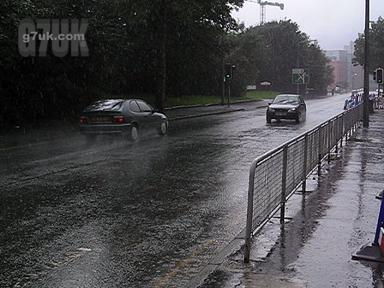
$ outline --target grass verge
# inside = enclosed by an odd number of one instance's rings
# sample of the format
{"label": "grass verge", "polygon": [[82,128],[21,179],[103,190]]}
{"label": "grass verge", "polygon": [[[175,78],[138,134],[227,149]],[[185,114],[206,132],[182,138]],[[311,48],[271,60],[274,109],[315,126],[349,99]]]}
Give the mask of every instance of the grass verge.
{"label": "grass verge", "polygon": [[[221,97],[214,96],[198,95],[189,95],[187,96],[181,96],[179,97],[169,96],[167,100],[167,107],[184,106],[202,105],[213,104],[221,104]],[[231,103],[235,103],[240,101],[249,100],[255,100],[270,99],[274,97],[280,93],[273,91],[248,91],[245,95],[239,98],[235,97],[231,98]],[[140,95],[135,95],[123,96],[123,95],[112,97],[115,98],[135,98],[142,99],[151,105],[155,106],[155,96],[148,94],[144,94]],[[225,99],[226,104],[227,99]]]}
{"label": "grass verge", "polygon": [[259,100],[266,99],[272,99],[279,94],[279,92],[273,91],[248,91],[244,97],[240,99],[242,99],[246,100],[247,99]]}
{"label": "grass verge", "polygon": [[[188,96],[176,97],[169,97],[167,100],[167,107],[182,106],[196,105],[217,104],[221,104],[221,98],[216,96],[209,96],[193,95]],[[230,103],[234,103],[239,101],[248,100],[255,100],[272,99],[280,93],[273,91],[248,91],[243,97],[237,98],[232,98]],[[225,102],[227,101],[225,98]]]}

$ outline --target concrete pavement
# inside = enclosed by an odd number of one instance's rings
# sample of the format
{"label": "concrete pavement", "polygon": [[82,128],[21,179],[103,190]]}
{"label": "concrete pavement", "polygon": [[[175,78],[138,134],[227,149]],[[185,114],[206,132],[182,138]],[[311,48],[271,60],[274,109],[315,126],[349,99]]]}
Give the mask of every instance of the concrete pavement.
{"label": "concrete pavement", "polygon": [[380,203],[375,197],[384,187],[384,113],[380,111],[371,116],[371,124],[369,129],[361,129],[345,146],[339,159],[323,166],[324,172],[319,180],[314,174],[309,181],[310,192],[304,195],[297,192],[287,206],[287,220],[283,228],[277,219],[272,219],[253,242],[251,264],[245,265],[242,260],[243,256],[242,251],[230,256],[224,264],[207,278],[201,287],[207,288],[218,287],[352,287],[383,287],[383,266],[376,263],[353,261],[350,257],[363,246],[373,241]]}

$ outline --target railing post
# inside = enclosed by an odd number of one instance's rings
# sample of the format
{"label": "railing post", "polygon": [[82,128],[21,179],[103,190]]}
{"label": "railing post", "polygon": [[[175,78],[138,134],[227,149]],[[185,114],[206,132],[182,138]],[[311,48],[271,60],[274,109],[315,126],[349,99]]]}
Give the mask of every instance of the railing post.
{"label": "railing post", "polygon": [[322,128],[320,125],[319,130],[318,147],[319,151],[318,156],[318,176],[321,176],[321,168],[322,152],[322,140],[321,133],[322,135],[321,131],[322,133]]}
{"label": "railing post", "polygon": [[332,140],[331,138],[332,132],[332,128],[331,121],[329,121],[327,125],[327,149],[328,155],[327,160],[329,165],[331,161],[331,148],[332,142],[331,144]]}
{"label": "railing post", "polygon": [[306,187],[307,171],[308,153],[308,134],[305,134],[304,143],[304,158],[303,167],[302,184],[302,193],[306,193]]}
{"label": "railing post", "polygon": [[341,118],[341,129],[340,133],[341,137],[340,144],[340,148],[344,147],[343,146],[344,129],[344,113]]}
{"label": "railing post", "polygon": [[351,130],[352,134],[351,132],[351,136],[353,136],[355,132],[355,110],[353,110],[352,119],[351,128],[352,126]]}
{"label": "railing post", "polygon": [[336,144],[335,151],[336,155],[338,155],[339,151],[339,146],[338,148],[339,142],[339,125],[340,119],[339,117],[335,119],[335,126],[336,128],[334,134]]}
{"label": "railing post", "polygon": [[253,163],[251,167],[249,177],[248,195],[247,216],[245,241],[244,262],[248,264],[250,259],[251,241],[253,226],[253,218],[254,186],[255,172],[257,165],[257,163]]}
{"label": "railing post", "polygon": [[345,140],[346,144],[349,138],[350,129],[349,124],[350,120],[349,122],[349,116],[351,115],[347,114],[346,115],[347,120],[346,123],[347,121],[345,128],[346,129]]}
{"label": "railing post", "polygon": [[283,224],[285,219],[285,212],[286,192],[286,185],[287,175],[288,149],[288,145],[285,145],[283,151],[283,157],[282,176],[282,187],[281,202],[280,219],[280,223]]}

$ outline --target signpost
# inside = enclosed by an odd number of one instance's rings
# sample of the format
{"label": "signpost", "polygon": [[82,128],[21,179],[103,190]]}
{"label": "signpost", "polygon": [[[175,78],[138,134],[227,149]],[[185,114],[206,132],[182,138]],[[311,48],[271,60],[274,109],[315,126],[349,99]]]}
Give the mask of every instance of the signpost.
{"label": "signpost", "polygon": [[300,90],[300,85],[308,85],[310,78],[309,79],[309,74],[307,70],[303,68],[296,68],[292,69],[292,84],[297,85],[297,94],[299,94]]}
{"label": "signpost", "polygon": [[369,125],[369,72],[370,74],[369,67],[369,40],[370,32],[369,34],[370,26],[370,2],[369,0],[365,0],[366,7],[365,10],[365,25],[364,38],[365,42],[364,49],[364,94],[363,99],[364,103],[363,110],[363,127],[368,129]]}

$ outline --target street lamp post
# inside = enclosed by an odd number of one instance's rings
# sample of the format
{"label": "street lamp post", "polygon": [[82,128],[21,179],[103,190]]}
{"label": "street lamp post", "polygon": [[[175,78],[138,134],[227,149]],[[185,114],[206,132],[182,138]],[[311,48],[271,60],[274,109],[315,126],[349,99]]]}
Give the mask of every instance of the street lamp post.
{"label": "street lamp post", "polygon": [[365,39],[364,60],[364,93],[363,100],[364,98],[363,117],[363,127],[368,128],[369,126],[369,30],[370,20],[369,22],[370,14],[370,1],[366,0],[365,27]]}

